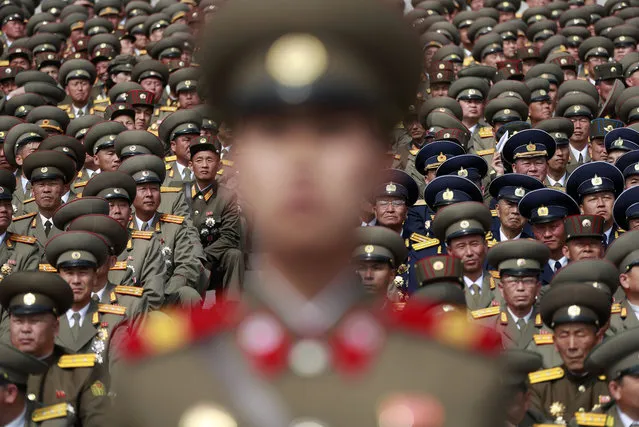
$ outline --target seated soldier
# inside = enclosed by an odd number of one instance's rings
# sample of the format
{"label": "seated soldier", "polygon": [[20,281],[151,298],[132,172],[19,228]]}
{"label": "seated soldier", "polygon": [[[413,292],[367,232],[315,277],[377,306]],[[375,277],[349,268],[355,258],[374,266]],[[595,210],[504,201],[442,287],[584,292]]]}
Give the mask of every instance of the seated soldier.
{"label": "seated soldier", "polygon": [[564,221],[564,226],[566,233],[566,241],[563,248],[563,254],[571,262],[586,259],[599,259],[603,257],[605,249],[603,242],[604,236],[603,230],[604,224],[604,220],[603,216],[597,215],[574,215],[567,217]]}
{"label": "seated soldier", "polygon": [[605,259],[611,262],[617,267],[618,277],[620,284],[619,288],[614,295],[616,303],[618,301],[618,310],[614,310],[610,323],[609,335],[620,333],[626,330],[639,327],[639,314],[637,308],[639,305],[639,250],[637,250],[637,238],[639,238],[639,231],[631,231],[625,233],[613,242],[606,252]]}

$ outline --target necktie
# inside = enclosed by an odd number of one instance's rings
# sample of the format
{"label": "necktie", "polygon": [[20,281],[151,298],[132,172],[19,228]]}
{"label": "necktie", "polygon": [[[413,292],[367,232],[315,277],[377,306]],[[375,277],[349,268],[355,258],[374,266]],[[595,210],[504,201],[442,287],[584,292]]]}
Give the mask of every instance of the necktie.
{"label": "necktie", "polygon": [[185,167],[183,171],[183,179],[186,181],[191,181],[192,179],[192,173],[190,168],[189,167]]}
{"label": "necktie", "polygon": [[44,228],[46,237],[48,237],[51,230],[52,224],[50,220],[46,220],[44,224]]}
{"label": "necktie", "polygon": [[480,287],[478,284],[474,283],[471,286],[470,284],[471,293],[475,296],[479,296],[480,292]]}
{"label": "necktie", "polygon": [[578,163],[583,163],[584,159],[583,160],[583,155],[584,154],[580,153],[579,152]]}
{"label": "necktie", "polygon": [[148,231],[150,228],[150,226],[148,222],[146,222],[143,224],[142,231]]}
{"label": "necktie", "polygon": [[98,295],[99,294],[93,293],[91,297],[91,298],[94,302],[98,302],[98,304],[100,299]]}
{"label": "necktie", "polygon": [[557,261],[555,261],[554,266],[554,270],[555,274],[560,268],[561,270],[562,266],[561,262]]}
{"label": "necktie", "polygon": [[79,109],[77,112],[77,117],[81,117],[84,116],[84,112],[83,109]]}
{"label": "necktie", "polygon": [[526,326],[526,322],[525,320],[520,318],[516,322],[516,324],[519,330],[522,331],[524,330]]}
{"label": "necktie", "polygon": [[80,321],[81,317],[80,313],[76,312],[75,311],[72,315],[72,319],[75,321],[71,327],[71,331],[73,338],[77,340],[79,334],[80,326]]}

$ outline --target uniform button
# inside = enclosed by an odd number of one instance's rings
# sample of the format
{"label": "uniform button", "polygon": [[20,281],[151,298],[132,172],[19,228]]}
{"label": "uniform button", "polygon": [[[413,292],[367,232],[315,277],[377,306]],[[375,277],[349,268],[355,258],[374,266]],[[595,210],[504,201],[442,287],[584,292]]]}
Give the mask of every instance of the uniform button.
{"label": "uniform button", "polygon": [[198,209],[197,211],[196,209],[194,212],[195,215],[198,215],[199,213]]}
{"label": "uniform button", "polygon": [[28,400],[33,401],[35,401],[36,397],[36,395],[32,393],[29,393],[27,397],[28,397]]}
{"label": "uniform button", "polygon": [[578,391],[582,393],[584,393],[586,391],[586,387],[584,385],[580,385],[578,388]]}
{"label": "uniform button", "polygon": [[289,365],[293,372],[302,377],[312,377],[320,375],[327,369],[329,362],[329,355],[326,346],[322,343],[316,340],[306,339],[298,342],[294,345],[289,354]]}
{"label": "uniform button", "polygon": [[202,197],[204,196],[200,195],[199,194],[198,199],[202,200],[204,198]]}

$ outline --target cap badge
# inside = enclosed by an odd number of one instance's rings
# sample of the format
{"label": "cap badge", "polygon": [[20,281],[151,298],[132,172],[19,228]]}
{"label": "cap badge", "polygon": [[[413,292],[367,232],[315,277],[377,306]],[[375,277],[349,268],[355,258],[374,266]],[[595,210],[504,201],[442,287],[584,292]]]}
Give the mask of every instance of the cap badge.
{"label": "cap badge", "polygon": [[[437,162],[441,162],[439,163],[446,161],[447,159],[446,155],[445,155],[442,153],[440,153],[437,157]],[[639,163],[637,164],[638,166],[639,164]]]}
{"label": "cap badge", "polygon": [[543,89],[539,91],[541,93],[539,94],[543,96],[547,94],[545,90]]}
{"label": "cap badge", "polygon": [[145,95],[147,94],[142,93],[139,95],[140,99],[145,100],[147,96]]}
{"label": "cap badge", "polygon": [[504,114],[510,114],[511,112],[511,110],[509,109],[505,109],[504,112]]}
{"label": "cap badge", "polygon": [[23,299],[23,303],[28,306],[30,306],[34,304],[36,300],[36,298],[34,294],[32,293],[28,293],[24,295]]}
{"label": "cap badge", "polygon": [[136,151],[137,147],[134,145],[133,145],[129,147],[129,150],[133,152],[134,151]]}
{"label": "cap badge", "polygon": [[591,184],[594,186],[598,186],[602,185],[602,178],[596,175],[591,179]]}
{"label": "cap badge", "polygon": [[77,260],[81,258],[81,253],[77,251],[73,251],[75,252],[72,252],[71,257],[72,259]]}
{"label": "cap badge", "polygon": [[207,141],[205,137],[201,137],[203,138],[200,138],[200,143],[206,143],[206,141]]}
{"label": "cap badge", "polygon": [[613,146],[618,147],[624,146],[623,145],[623,139],[621,138],[619,138],[613,142]]}
{"label": "cap badge", "polygon": [[576,105],[575,107],[574,105],[574,110],[575,112],[580,111],[581,107],[580,105]]}
{"label": "cap badge", "polygon": [[526,150],[529,152],[532,152],[536,150],[536,145],[534,143],[530,143],[526,146]]}
{"label": "cap badge", "polygon": [[612,126],[611,124],[606,126],[605,125],[604,130],[607,132],[611,131],[613,128],[613,124]]}
{"label": "cap badge", "polygon": [[560,63],[561,65],[565,65],[567,62],[568,61],[564,58],[562,58],[561,60],[560,58]]}
{"label": "cap badge", "polygon": [[464,220],[460,222],[460,227],[463,229],[469,228],[470,224],[467,220]]}
{"label": "cap badge", "polygon": [[517,189],[516,187],[514,194],[518,197],[523,197],[525,194],[525,192],[524,188],[520,187],[518,187]]}
{"label": "cap badge", "polygon": [[439,69],[443,69],[445,68],[445,64],[441,63],[440,63],[438,67]]}
{"label": "cap badge", "polygon": [[448,201],[453,200],[454,194],[454,192],[449,189],[446,189],[443,194],[442,197],[444,200]]}
{"label": "cap badge", "polygon": [[475,95],[476,91],[473,89],[469,89],[468,94],[471,95]]}
{"label": "cap badge", "polygon": [[0,193],[4,193],[4,191],[5,191],[3,187],[0,187]]}
{"label": "cap badge", "polygon": [[516,262],[517,266],[521,267],[525,265],[526,264],[526,260],[522,258],[519,259],[518,258]]}
{"label": "cap badge", "polygon": [[612,72],[616,72],[616,67],[611,67],[610,71]]}
{"label": "cap badge", "polygon": [[284,86],[293,87],[304,87],[314,82],[325,72],[328,66],[328,54],[325,46],[319,39],[310,34],[297,33],[284,35],[274,42],[266,55],[265,68],[273,79]]}
{"label": "cap badge", "polygon": [[620,36],[619,39],[619,41],[623,41],[622,42],[626,40],[625,36]]}
{"label": "cap badge", "polygon": [[437,261],[433,263],[433,269],[437,271],[439,271],[443,269],[444,267],[444,265],[442,261]]}
{"label": "cap badge", "polygon": [[118,188],[114,188],[113,191],[115,194],[120,194],[120,189]]}
{"label": "cap badge", "polygon": [[149,175],[149,171],[145,170],[146,171],[142,171],[142,176],[144,177],[148,177]]}
{"label": "cap badge", "polygon": [[568,315],[571,317],[576,317],[580,315],[581,311],[580,307],[576,305],[571,305],[568,309]]}
{"label": "cap badge", "polygon": [[467,177],[468,175],[468,171],[462,167],[458,170],[457,175],[463,177]]}
{"label": "cap badge", "polygon": [[48,172],[48,168],[46,167],[41,167],[40,170],[41,173],[46,173]]}
{"label": "cap badge", "polygon": [[542,206],[538,208],[537,211],[538,216],[547,216],[549,213],[548,207]]}
{"label": "cap badge", "polygon": [[388,184],[387,184],[385,189],[387,193],[391,193],[396,192],[397,188],[395,184],[391,183],[390,183]]}
{"label": "cap badge", "polygon": [[531,54],[535,53],[534,52],[534,51],[531,47],[529,50],[528,48],[528,53]]}
{"label": "cap badge", "polygon": [[639,163],[636,163],[634,166],[634,170],[639,171]]}
{"label": "cap badge", "polygon": [[370,254],[374,252],[374,246],[372,245],[366,245],[364,249],[364,250],[366,254]]}
{"label": "cap badge", "polygon": [[592,224],[590,220],[588,219],[584,219],[582,222],[582,227],[590,227]]}
{"label": "cap badge", "polygon": [[443,74],[441,73],[437,73],[436,78],[440,79],[443,78]]}
{"label": "cap badge", "polygon": [[451,134],[450,136],[450,133],[446,133],[442,136],[445,138],[450,138]]}

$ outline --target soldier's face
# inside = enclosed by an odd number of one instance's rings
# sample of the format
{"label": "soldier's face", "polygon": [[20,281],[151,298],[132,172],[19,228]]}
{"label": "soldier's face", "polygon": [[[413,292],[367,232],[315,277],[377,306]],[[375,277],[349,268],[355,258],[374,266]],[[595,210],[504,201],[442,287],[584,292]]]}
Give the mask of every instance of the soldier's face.
{"label": "soldier's face", "polygon": [[461,259],[463,264],[464,274],[470,274],[475,273],[483,269],[483,266],[487,251],[487,245],[484,236],[474,235],[453,238],[447,245],[448,251],[453,255]]}
{"label": "soldier's face", "polygon": [[116,171],[120,164],[120,160],[116,153],[115,148],[107,148],[105,149],[100,149],[94,156],[94,161],[98,168],[102,171]]}
{"label": "soldier's face", "polygon": [[24,22],[17,20],[11,20],[2,26],[2,32],[7,35],[8,39],[14,40],[25,36],[25,30],[26,26],[25,26]]}
{"label": "soldier's face", "polygon": [[10,317],[10,337],[12,345],[21,351],[32,355],[36,357],[44,357],[48,355],[53,351],[55,338],[58,333],[59,327],[58,319],[52,313],[39,313],[41,314],[21,315],[12,314]]}
{"label": "soldier's face", "polygon": [[81,308],[91,300],[91,291],[95,288],[97,276],[97,272],[95,268],[81,267],[73,267],[69,268],[65,267],[61,267],[58,272],[59,276],[67,282],[73,292],[74,304],[79,308]]}
{"label": "soldier's face", "polygon": [[196,143],[199,138],[199,132],[198,134],[186,135],[177,136],[173,141],[172,139],[170,146],[171,150],[176,156],[180,160],[184,163],[190,161],[190,146],[195,143]]}
{"label": "soldier's face", "polygon": [[110,206],[109,216],[114,219],[118,221],[123,227],[127,227],[129,218],[131,213],[131,208],[128,202],[124,200],[114,199],[109,200],[109,208]]}
{"label": "soldier's face", "polygon": [[619,150],[613,150],[615,151],[608,152],[606,161],[611,164],[615,164],[617,159],[622,156],[626,152]]}
{"label": "soldier's face", "polygon": [[201,180],[206,182],[215,179],[219,165],[219,155],[216,154],[210,151],[199,151],[191,159],[191,163],[190,165],[197,180]]}
{"label": "soldier's face", "polygon": [[569,144],[561,145],[556,147],[556,150],[553,156],[548,162],[548,169],[554,172],[561,173],[565,172],[570,157],[570,153]]}
{"label": "soldier's face", "polygon": [[511,309],[520,310],[528,310],[532,308],[541,287],[541,283],[536,276],[522,277],[518,277],[507,275],[502,275],[499,286],[500,291],[506,303]]}
{"label": "soldier's face", "polygon": [[634,266],[629,270],[625,273],[620,274],[620,283],[625,293],[628,294],[630,293],[635,294],[639,292],[639,266]]}
{"label": "soldier's face", "polygon": [[531,102],[529,106],[529,114],[531,121],[536,122],[547,119],[551,118],[552,114],[552,101],[543,101],[539,102]]}
{"label": "soldier's face", "polygon": [[501,224],[505,229],[512,230],[522,230],[524,223],[525,219],[521,216],[519,212],[517,203],[508,200],[502,199],[497,203],[496,208],[499,220]]}
{"label": "soldier's face", "polygon": [[26,70],[30,69],[30,65],[31,65],[27,58],[21,57],[16,57],[12,59],[11,60],[9,64],[11,67],[15,67],[20,68],[24,70]]}
{"label": "soldier's face", "polygon": [[621,379],[609,382],[609,388],[610,394],[619,408],[625,408],[622,410],[626,413],[632,412],[636,414],[639,413],[639,375],[635,374],[631,375],[624,375]]}
{"label": "soldier's face", "polygon": [[431,97],[438,97],[447,96],[448,92],[449,84],[447,83],[433,83],[430,88],[430,91]]}
{"label": "soldier's face", "polygon": [[187,109],[200,104],[201,102],[200,98],[196,91],[182,91],[178,93],[178,100],[181,108]]}
{"label": "soldier's face", "polygon": [[563,254],[571,261],[575,261],[587,259],[599,259],[603,257],[604,251],[604,247],[601,240],[585,237],[574,238],[567,242],[566,243],[563,250]]}
{"label": "soldier's face", "polygon": [[609,224],[612,219],[612,208],[614,203],[615,197],[612,192],[597,192],[599,193],[590,194],[583,197],[580,207],[583,214],[590,215],[599,215],[604,217],[605,223]]}
{"label": "soldier's face", "polygon": [[160,190],[160,184],[156,183],[146,183],[137,185],[137,191],[134,206],[136,210],[136,213],[144,214],[145,217],[154,214],[157,210],[160,204],[161,195]]}
{"label": "soldier's face", "polygon": [[407,124],[407,129],[410,136],[413,140],[417,141],[421,141],[423,138],[426,132],[423,126],[419,121],[415,120],[416,121],[412,121]]}
{"label": "soldier's face", "polygon": [[517,46],[517,41],[515,40],[504,40],[503,43],[504,56],[507,58],[514,58],[516,54]]}
{"label": "soldier's face", "polygon": [[626,84],[628,87],[639,86],[639,71],[635,71],[635,72],[631,74],[628,78],[625,79]]}
{"label": "soldier's face", "polygon": [[9,94],[9,93],[17,88],[16,84],[14,79],[7,79],[0,82],[0,88],[5,95]]}
{"label": "soldier's face", "polygon": [[330,257],[335,257],[335,247],[341,247],[337,253],[344,250],[343,243],[350,235],[357,222],[361,201],[372,193],[386,156],[386,136],[369,116],[358,112],[300,108],[270,115],[266,114],[244,118],[233,124],[233,129],[240,183],[240,191],[250,208],[255,207],[254,216],[256,228],[266,249],[290,254],[296,256],[305,252],[309,255],[331,252]]}
{"label": "soldier's face", "polygon": [[615,46],[614,51],[614,60],[618,62],[620,62],[624,57],[632,52],[638,51],[637,50],[635,45],[630,45],[628,46]]}
{"label": "soldier's face", "polygon": [[81,106],[86,104],[89,100],[91,89],[91,85],[88,80],[80,79],[71,79],[68,83],[66,87],[66,92],[74,103]]}
{"label": "soldier's face", "polygon": [[135,129],[135,125],[134,118],[128,115],[122,114],[120,114],[120,115],[116,117],[111,119],[113,121],[122,123],[127,129],[128,130],[133,130]]}
{"label": "soldier's face", "polygon": [[58,80],[59,72],[59,67],[58,67],[54,65],[51,65],[47,66],[40,67],[40,69],[38,70],[52,77],[57,81]]}
{"label": "soldier's face", "polygon": [[383,296],[394,278],[394,271],[388,263],[369,261],[363,261],[358,263],[356,270],[360,277],[363,285],[367,293]]}
{"label": "soldier's face", "polygon": [[495,53],[491,53],[487,55],[482,59],[482,65],[486,65],[497,68],[497,63],[505,60],[505,58],[503,52],[497,52]]}
{"label": "soldier's face", "polygon": [[543,243],[553,252],[561,250],[565,242],[565,230],[563,220],[557,220],[546,223],[538,224],[532,224],[532,228],[535,239],[540,241]]}
{"label": "soldier's face", "polygon": [[40,209],[49,210],[54,209],[61,205],[61,197],[64,193],[65,186],[62,179],[47,179],[45,180],[39,180],[32,183],[32,189],[36,204]]}
{"label": "soldier's face", "polygon": [[633,175],[625,179],[625,189],[626,189],[639,185],[639,175]]}
{"label": "soldier's face", "polygon": [[153,111],[151,107],[139,106],[134,107],[135,113],[135,130],[146,130],[149,126]]}
{"label": "soldier's face", "polygon": [[41,142],[31,142],[24,145],[17,150],[16,155],[16,163],[21,166],[28,156],[37,150]]}
{"label": "soldier's face", "polygon": [[555,346],[568,370],[574,373],[580,373],[584,371],[584,361],[587,356],[595,345],[600,341],[595,327],[591,325],[580,323],[570,323],[558,325],[554,328]]}
{"label": "soldier's face", "polygon": [[615,81],[614,79],[612,80],[605,80],[599,81],[596,87],[600,96],[600,99],[605,100],[607,99],[612,90]]}
{"label": "soldier's face", "polygon": [[535,178],[543,182],[547,175],[547,171],[548,165],[547,161],[545,157],[537,157],[533,158],[527,158],[519,159],[514,162],[513,167],[514,172],[527,175]]}
{"label": "soldier's face", "polygon": [[569,69],[565,68],[563,69],[564,81],[573,80],[574,80],[578,77],[573,69]]}
{"label": "soldier's face", "polygon": [[154,99],[159,100],[161,97],[164,86],[162,81],[159,79],[154,77],[144,78],[141,82],[140,80],[140,85],[147,91],[154,93]]}
{"label": "soldier's face", "polygon": [[382,197],[377,199],[373,208],[379,225],[387,227],[396,230],[400,228],[406,219],[408,208],[404,199],[399,197]]}
{"label": "soldier's face", "polygon": [[590,140],[588,151],[592,161],[606,161],[608,156],[605,146],[603,138],[598,138]]}
{"label": "soldier's face", "polygon": [[462,109],[464,119],[481,119],[484,114],[484,103],[479,100],[458,100],[459,103]]}
{"label": "soldier's face", "polygon": [[7,229],[11,223],[13,213],[13,209],[12,205],[11,200],[0,200],[0,233],[4,233]]}

